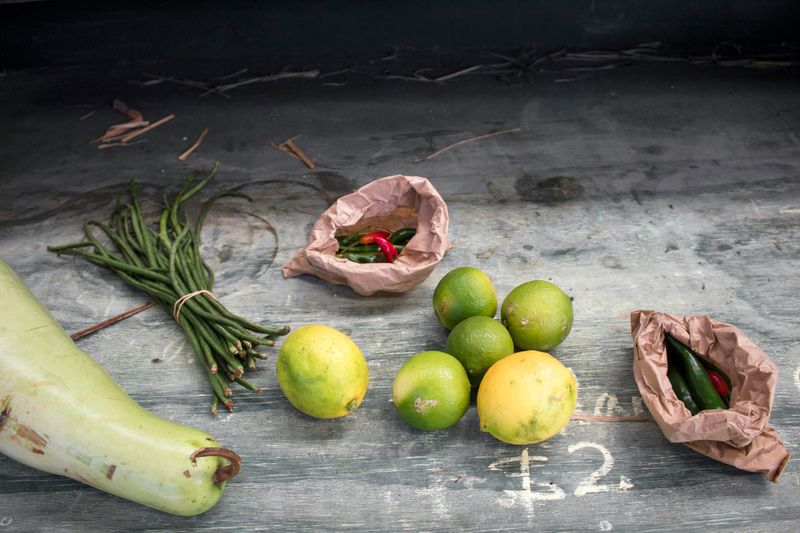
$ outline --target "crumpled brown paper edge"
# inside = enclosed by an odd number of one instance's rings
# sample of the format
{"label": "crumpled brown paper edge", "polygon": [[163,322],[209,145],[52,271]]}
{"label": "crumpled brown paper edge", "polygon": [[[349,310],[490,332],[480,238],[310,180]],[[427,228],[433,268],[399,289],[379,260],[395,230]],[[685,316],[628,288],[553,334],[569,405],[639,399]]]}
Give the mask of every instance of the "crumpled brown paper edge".
{"label": "crumpled brown paper edge", "polygon": [[[711,458],[747,471],[761,472],[771,481],[778,480],[790,456],[775,430],[767,426],[773,401],[778,372],[777,366],[764,352],[735,326],[715,321],[704,315],[692,315],[681,318],[665,313],[653,311],[634,311],[631,315],[631,327],[634,349],[634,377],[644,402],[667,439],[672,442],[682,443]],[[693,416],[675,395],[667,376],[667,360],[664,333],[668,333],[719,367],[731,379],[732,387],[729,410],[703,411]]]}
{"label": "crumpled brown paper edge", "polygon": [[[449,247],[447,237],[449,218],[446,204],[429,180],[416,176],[395,175],[374,180],[355,191],[340,198],[322,214],[313,227],[306,247],[282,268],[284,278],[311,274],[331,283],[350,286],[356,293],[367,296],[379,292],[401,293],[411,289],[426,279],[441,260]],[[417,233],[408,243],[399,258],[392,263],[360,264],[335,256],[338,246],[335,236],[338,229],[357,226],[360,220],[391,216],[397,209],[403,207],[415,209],[417,216]]]}

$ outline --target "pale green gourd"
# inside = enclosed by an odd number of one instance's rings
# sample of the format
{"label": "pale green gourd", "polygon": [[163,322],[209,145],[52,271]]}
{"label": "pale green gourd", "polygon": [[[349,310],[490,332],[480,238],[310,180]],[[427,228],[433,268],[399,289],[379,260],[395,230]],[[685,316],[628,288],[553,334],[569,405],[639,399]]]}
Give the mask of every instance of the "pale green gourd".
{"label": "pale green gourd", "polygon": [[235,453],[221,448],[215,439],[202,431],[167,421],[148,412],[131,399],[106,372],[76,345],[6,263],[0,260],[0,452],[24,464],[49,473],[66,476],[118,496],[173,514],[191,516],[206,512],[219,500],[227,480],[239,471],[239,458]]}

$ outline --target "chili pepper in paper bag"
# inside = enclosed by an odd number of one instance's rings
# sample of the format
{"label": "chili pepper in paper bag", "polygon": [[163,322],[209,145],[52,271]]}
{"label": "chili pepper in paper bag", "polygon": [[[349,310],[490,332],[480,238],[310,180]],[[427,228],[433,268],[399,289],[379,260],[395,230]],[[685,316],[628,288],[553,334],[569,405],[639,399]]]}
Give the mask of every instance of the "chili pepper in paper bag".
{"label": "chili pepper in paper bag", "polygon": [[[397,175],[375,180],[340,198],[321,215],[313,227],[306,246],[282,269],[285,278],[311,274],[335,284],[349,285],[357,294],[370,295],[379,292],[403,293],[425,280],[442,259],[450,245],[447,237],[449,218],[446,204],[429,180],[421,177]],[[338,241],[336,236],[349,229],[368,226],[388,229],[414,227],[416,232],[397,257],[387,248],[388,255],[395,259],[392,263],[382,262],[371,264],[369,268],[336,255],[339,248],[353,243]],[[392,243],[397,251],[399,243]]]}
{"label": "chili pepper in paper bag", "polygon": [[[716,321],[704,315],[694,315],[679,317],[660,312],[642,310],[631,313],[631,328],[634,356],[633,369],[634,377],[645,404],[669,442],[681,443],[711,458],[743,470],[763,473],[770,481],[777,482],[790,457],[776,430],[768,426],[776,386],[778,369],[774,362],[740,330],[732,325]],[[731,380],[730,407],[705,410],[692,415],[678,398],[667,374],[667,334],[691,349],[701,360],[710,362]]]}
{"label": "chili pepper in paper bag", "polygon": [[691,395],[701,410],[716,409],[727,409],[728,407],[721,399],[710,377],[696,355],[688,348],[667,334],[665,340],[668,346],[680,361],[684,372],[683,376],[686,380]]}

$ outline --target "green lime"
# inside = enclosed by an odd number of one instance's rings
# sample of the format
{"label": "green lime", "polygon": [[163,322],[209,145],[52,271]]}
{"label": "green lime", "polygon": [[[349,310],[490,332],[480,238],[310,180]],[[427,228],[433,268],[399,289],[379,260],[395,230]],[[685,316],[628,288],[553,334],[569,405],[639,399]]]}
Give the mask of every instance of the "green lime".
{"label": "green lime", "polygon": [[360,405],[366,392],[368,384],[368,366],[358,346],[346,335],[333,328],[322,325],[308,325],[296,329],[286,337],[280,350],[276,367],[277,380],[283,393],[293,406],[307,415],[318,418],[336,418],[350,413]]}
{"label": "green lime", "polygon": [[510,333],[515,345],[519,348],[546,351],[560,344],[570,332],[573,324],[573,309],[571,299],[559,287],[547,281],[537,280],[524,283],[513,289],[505,298],[501,307],[501,321]]}
{"label": "green lime", "polygon": [[472,387],[477,387],[486,371],[497,361],[514,352],[514,343],[507,329],[495,319],[483,316],[473,316],[462,321],[452,329],[447,339],[445,351],[459,360],[466,370]]}
{"label": "green lime", "polygon": [[417,354],[405,361],[395,376],[392,390],[395,407],[400,418],[414,428],[429,431],[444,429],[451,426],[460,420],[468,409],[470,398],[470,382],[464,369],[457,359],[450,355],[439,351],[428,351]]}
{"label": "green lime", "polygon": [[494,317],[497,309],[497,297],[495,289],[490,279],[484,272],[472,267],[459,267],[447,273],[438,283],[433,294],[433,305],[435,313],[440,323],[447,329],[451,329],[463,320],[472,316],[481,316]]}

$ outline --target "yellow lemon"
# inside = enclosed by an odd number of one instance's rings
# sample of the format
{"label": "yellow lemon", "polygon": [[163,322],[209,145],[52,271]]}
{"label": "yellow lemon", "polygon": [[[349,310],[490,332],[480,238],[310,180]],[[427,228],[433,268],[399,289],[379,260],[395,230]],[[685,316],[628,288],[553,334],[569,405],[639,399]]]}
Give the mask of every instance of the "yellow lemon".
{"label": "yellow lemon", "polygon": [[276,367],[277,380],[283,393],[293,406],[309,416],[326,419],[344,416],[356,409],[361,403],[368,387],[368,367],[360,349],[348,336],[333,328],[323,325],[308,325],[296,329],[286,337],[280,350]]}
{"label": "yellow lemon", "polygon": [[393,401],[398,414],[406,423],[415,428],[430,431],[444,429],[456,423],[463,417],[469,406],[471,386],[466,372],[458,360],[448,354],[437,351],[430,351],[420,353],[406,360],[396,375],[393,384]]}
{"label": "yellow lemon", "polygon": [[577,400],[577,384],[574,376],[562,363],[547,353],[535,351],[522,351],[501,359],[487,371],[479,387],[477,398],[477,407],[481,430],[489,433],[499,440],[511,444],[534,444],[550,438],[562,430],[573,414]]}

